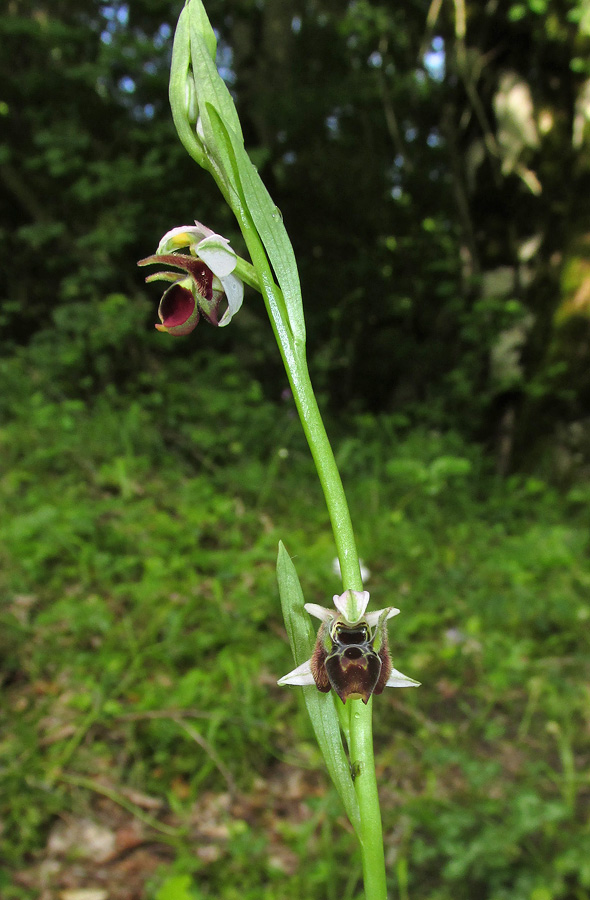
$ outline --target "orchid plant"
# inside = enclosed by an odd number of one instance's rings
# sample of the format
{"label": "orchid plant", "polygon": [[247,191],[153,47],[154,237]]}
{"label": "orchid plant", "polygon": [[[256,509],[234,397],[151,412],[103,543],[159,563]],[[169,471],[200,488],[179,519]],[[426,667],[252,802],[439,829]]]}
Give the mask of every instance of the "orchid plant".
{"label": "orchid plant", "polygon": [[[387,900],[381,820],[373,755],[372,724],[372,698],[388,687],[411,687],[419,684],[392,667],[388,648],[387,621],[400,612],[393,607],[367,613],[369,593],[363,590],[361,568],[344,490],[309,377],[305,347],[305,325],[297,265],[282,217],[246,153],[238,114],[230,94],[216,67],[216,38],[201,0],[187,0],[179,19],[174,40],[170,84],[170,102],[178,136],[191,157],[210,173],[237,219],[252,263],[237,256],[226,239],[199,223],[173,228],[163,236],[155,253],[139,262],[141,266],[156,264],[165,267],[145,280],[169,282],[160,302],[158,329],[178,337],[191,333],[201,318],[218,327],[227,326],[242,305],[245,284],[262,294],[325,497],[335,539],[344,592],[333,597],[333,610],[305,601],[295,567],[282,542],[279,546],[277,573],[282,609],[296,667],[278,681],[282,685],[300,685],[311,721],[329,771],[360,842],[366,900]],[[321,620],[316,636],[307,613]]]}

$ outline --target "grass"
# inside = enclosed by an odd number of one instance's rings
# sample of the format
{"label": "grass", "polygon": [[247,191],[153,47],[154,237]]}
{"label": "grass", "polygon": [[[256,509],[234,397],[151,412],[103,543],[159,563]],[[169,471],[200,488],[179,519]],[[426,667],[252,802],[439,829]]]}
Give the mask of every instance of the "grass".
{"label": "grass", "polygon": [[[333,546],[319,489],[290,404],[271,405],[231,361],[197,356],[198,377],[176,356],[115,388],[103,371],[69,388],[81,351],[72,337],[49,364],[44,342],[5,361],[4,425],[0,431],[0,627],[2,695],[0,751],[0,896],[9,900],[58,895],[64,888],[107,885],[109,898],[264,900],[360,898],[360,861],[336,794],[327,781],[297,690],[279,689],[275,680],[292,666],[279,612],[273,567],[279,538],[293,555],[309,601],[324,603],[339,587],[332,569]],[[585,900],[590,897],[589,763],[590,755],[588,512],[583,484],[561,493],[532,476],[496,481],[482,452],[450,434],[403,430],[393,420],[357,419],[336,444],[375,608],[395,602],[402,610],[389,629],[395,666],[424,683],[417,691],[388,691],[375,702],[375,735],[392,897],[437,900]],[[102,828],[115,842],[106,869],[84,854],[83,822]],[[63,849],[63,828],[78,827],[78,839]]]}

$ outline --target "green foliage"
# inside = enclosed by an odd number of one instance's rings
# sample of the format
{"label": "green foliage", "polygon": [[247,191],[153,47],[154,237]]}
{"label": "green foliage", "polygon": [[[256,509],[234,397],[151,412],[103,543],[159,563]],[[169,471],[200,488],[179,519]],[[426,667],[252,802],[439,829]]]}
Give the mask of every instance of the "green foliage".
{"label": "green foliage", "polygon": [[195,893],[191,885],[191,878],[187,875],[179,875],[167,878],[156,893],[155,900],[198,900],[199,894]]}
{"label": "green foliage", "polygon": [[[148,821],[174,830],[173,838],[147,823],[149,838],[167,848],[168,860],[151,877],[145,896],[252,898],[357,898],[360,870],[352,836],[341,829],[342,808],[326,774],[296,689],[278,688],[275,680],[294,666],[280,616],[272,563],[280,536],[287,536],[309,601],[324,603],[339,587],[331,570],[333,549],[311,468],[286,408],[270,405],[231,360],[197,353],[190,368],[178,350],[166,366],[127,374],[127,394],[108,385],[92,395],[73,378],[82,351],[77,330],[66,323],[59,351],[52,355],[43,336],[2,363],[4,424],[0,432],[0,546],[2,721],[0,749],[1,855],[9,867],[3,895],[20,900],[36,895],[12,882],[23,869],[36,871],[32,854],[43,855],[56,816],[101,816],[97,791],[106,786],[124,804],[127,790],[150,794],[165,804]],[[350,494],[361,552],[369,569],[372,608],[395,603],[403,611],[389,627],[393,662],[424,685],[413,693],[389,691],[375,702],[376,747],[392,890],[439,898],[583,897],[589,892],[585,825],[587,738],[583,725],[587,710],[588,504],[562,498],[537,477],[497,480],[481,451],[452,433],[409,429],[401,419],[358,417],[337,451]],[[215,824],[217,839],[202,838],[200,820]],[[109,299],[123,319],[132,308],[120,299]],[[194,853],[212,845],[216,863]],[[133,819],[144,811],[113,805]]]}

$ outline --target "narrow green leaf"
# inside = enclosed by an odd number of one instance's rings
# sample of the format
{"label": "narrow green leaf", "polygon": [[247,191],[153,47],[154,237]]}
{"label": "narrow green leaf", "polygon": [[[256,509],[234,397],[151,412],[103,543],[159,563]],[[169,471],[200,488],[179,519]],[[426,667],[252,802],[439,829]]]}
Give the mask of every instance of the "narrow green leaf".
{"label": "narrow green leaf", "polygon": [[299,278],[294,252],[279,211],[251,161],[243,145],[230,130],[217,108],[208,105],[208,119],[217,134],[217,147],[224,146],[224,166],[231,166],[232,182],[247,211],[264,246],[282,293],[290,327],[295,340],[304,343],[305,339],[305,326]]}
{"label": "narrow green leaf", "polygon": [[192,29],[199,34],[204,41],[212,61],[215,62],[217,49],[217,39],[201,0],[189,0],[191,24]]}
{"label": "narrow green leaf", "polygon": [[247,221],[250,227],[255,229],[252,218],[247,208],[247,204],[241,186],[236,158],[235,147],[240,144],[240,140],[225,123],[214,105],[206,101],[204,105],[202,120],[208,151],[212,155],[225,183],[232,195],[235,213],[241,212],[241,225]]}
{"label": "narrow green leaf", "polygon": [[[318,742],[330,775],[339,793],[350,821],[357,832],[360,828],[360,813],[348,762],[342,743],[339,722],[332,692],[325,694],[311,686],[302,688],[305,702]],[[293,563],[282,542],[280,542],[277,563],[277,577],[283,614],[290,643],[296,664],[301,665],[311,656],[315,640],[315,635],[308,615],[304,609],[304,599],[300,583]]]}
{"label": "narrow green leaf", "polygon": [[281,288],[289,316],[289,320],[295,339],[305,342],[305,324],[298,271],[293,248],[282,220],[282,215],[270,196],[257,171],[251,162],[244,148],[236,156],[242,188],[248,208],[274,270],[277,281]]}

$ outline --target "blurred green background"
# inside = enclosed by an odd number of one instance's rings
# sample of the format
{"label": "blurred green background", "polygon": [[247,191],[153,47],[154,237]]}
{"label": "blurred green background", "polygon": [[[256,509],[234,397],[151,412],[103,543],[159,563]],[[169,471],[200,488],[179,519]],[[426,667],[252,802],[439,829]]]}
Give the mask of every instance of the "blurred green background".
{"label": "blurred green background", "polygon": [[[393,664],[424,685],[417,691],[388,691],[375,701],[375,736],[391,893],[400,900],[576,900],[590,899],[590,601],[590,10],[586,0],[387,0],[211,0],[205,4],[219,36],[219,67],[239,106],[247,146],[284,218],[298,256],[309,332],[310,365],[348,493],[374,608],[394,603],[403,611],[390,627]],[[165,230],[197,219],[244,246],[210,179],[193,164],[175,137],[166,97],[171,41],[180,3],[7,0],[0,11],[0,892],[1,900],[361,900],[360,858],[295,689],[279,689],[275,680],[292,667],[273,575],[279,538],[296,561],[308,600],[324,604],[339,588],[327,515],[260,298],[252,293],[229,330],[200,325],[190,338],[175,340],[155,332],[157,288],[145,286],[135,260],[152,253]]]}

